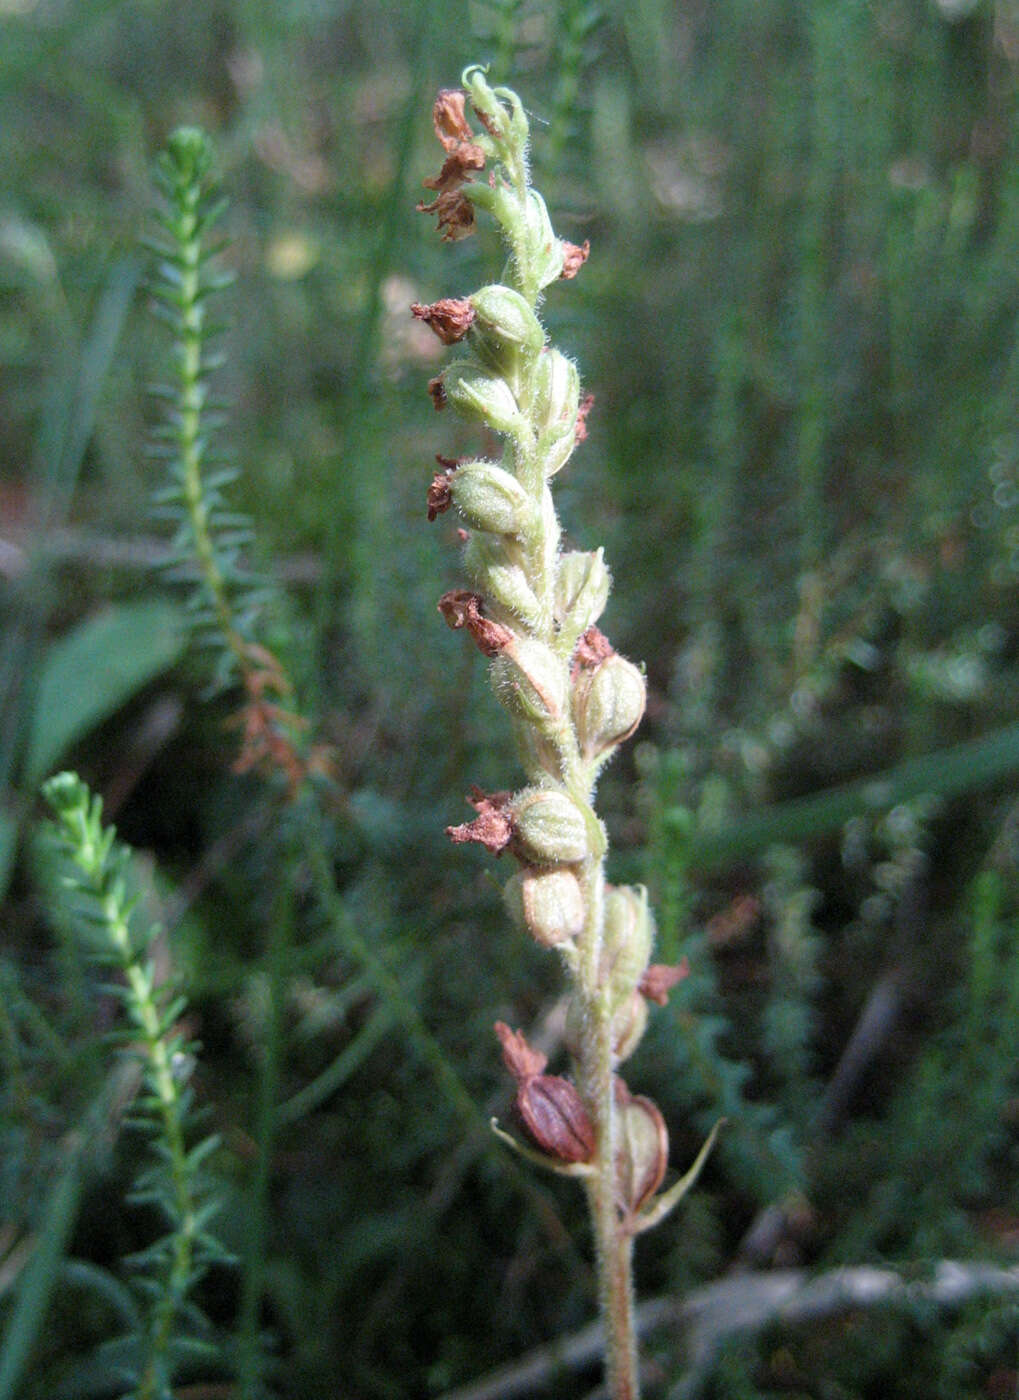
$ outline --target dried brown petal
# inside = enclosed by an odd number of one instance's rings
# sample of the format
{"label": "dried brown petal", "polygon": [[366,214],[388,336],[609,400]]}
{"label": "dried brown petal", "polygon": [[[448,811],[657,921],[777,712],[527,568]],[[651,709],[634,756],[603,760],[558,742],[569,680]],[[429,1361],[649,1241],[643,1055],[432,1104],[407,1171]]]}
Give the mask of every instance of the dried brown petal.
{"label": "dried brown petal", "polygon": [[586,440],[588,435],[587,426],[587,417],[595,402],[595,394],[587,393],[579,403],[575,427],[575,441],[578,445]]}
{"label": "dried brown petal", "polygon": [[661,1112],[651,1100],[643,1096],[633,1096],[623,1081],[616,1078],[615,1088],[618,1122],[618,1144],[616,1156],[616,1188],[619,1207],[625,1216],[632,1217],[654,1195],[664,1177],[668,1162],[668,1134]]}
{"label": "dried brown petal", "polygon": [[[454,193],[465,183],[471,182],[472,178],[471,172],[483,169],[485,162],[484,152],[477,145],[465,145],[450,153],[446,158],[437,177],[422,180],[423,186],[440,194]],[[432,212],[432,209],[423,210],[418,206],[420,212]]]}
{"label": "dried brown petal", "polygon": [[479,594],[461,589],[449,591],[440,598],[437,606],[449,626],[455,630],[466,627],[477,645],[484,655],[495,658],[515,640],[513,632],[507,627],[483,616],[482,611],[483,600]]}
{"label": "dried brown petal", "polygon": [[468,800],[478,814],[474,821],[446,828],[446,834],[455,844],[478,843],[494,854],[499,855],[510,843],[513,833],[513,824],[506,809],[513,795],[506,791],[487,795],[477,788],[473,788]]}
{"label": "dried brown petal", "polygon": [[677,965],[652,964],[647,968],[638,985],[638,991],[646,998],[662,1006],[666,1004],[669,991],[689,974],[689,964],[685,958]]}
{"label": "dried brown petal", "polygon": [[590,255],[590,242],[586,239],[583,245],[579,246],[565,240],[562,241],[564,255],[563,268],[560,274],[560,279],[569,280],[575,277]]}
{"label": "dried brown petal", "polygon": [[444,298],[432,304],[413,303],[410,309],[413,316],[427,324],[444,344],[451,345],[463,339],[475,318],[475,311],[469,299],[465,298]]}
{"label": "dried brown petal", "polygon": [[445,408],[447,400],[442,376],[440,375],[428,381],[428,392],[432,399],[436,410],[439,411]]}
{"label": "dried brown petal", "polygon": [[473,141],[474,134],[466,118],[465,109],[467,94],[461,89],[442,89],[438,92],[433,108],[433,122],[436,136],[447,152],[455,150],[461,143]]}
{"label": "dried brown petal", "polygon": [[511,1074],[519,1083],[543,1073],[547,1063],[547,1055],[530,1047],[522,1031],[514,1031],[505,1023],[500,1021],[495,1023],[494,1029],[502,1047],[504,1063]]}
{"label": "dried brown petal", "polygon": [[[418,212],[433,213],[437,215],[439,229],[444,241],[456,241],[468,236],[473,232],[475,221],[474,205],[458,188],[464,177],[461,173],[454,183],[440,191],[436,199],[430,204],[419,203],[416,207]],[[435,185],[439,182],[424,182]]]}
{"label": "dried brown petal", "polygon": [[592,625],[581,635],[574,653],[570,676],[575,680],[582,669],[593,670],[609,657],[615,654],[614,649],[597,626]]}
{"label": "dried brown petal", "polygon": [[427,492],[427,517],[429,521],[434,521],[438,515],[449,509],[452,503],[452,498],[450,486],[450,475],[448,471],[435,474]]}

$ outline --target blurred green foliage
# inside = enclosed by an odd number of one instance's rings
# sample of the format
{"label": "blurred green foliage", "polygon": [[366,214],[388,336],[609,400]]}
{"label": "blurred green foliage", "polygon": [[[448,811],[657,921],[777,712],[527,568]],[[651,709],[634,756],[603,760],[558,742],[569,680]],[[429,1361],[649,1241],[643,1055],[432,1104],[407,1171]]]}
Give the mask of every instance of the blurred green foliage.
{"label": "blurred green foliage", "polygon": [[[224,1337],[220,1372],[196,1366],[191,1394],[382,1400],[441,1393],[588,1321],[594,1310],[583,1258],[581,1211],[571,1192],[521,1174],[476,1126],[510,1101],[490,1025],[541,1023],[556,993],[548,961],[512,937],[485,860],[448,852],[442,833],[468,786],[511,783],[510,744],[477,662],[441,624],[434,599],[459,578],[452,527],[423,519],[433,453],[470,451],[477,441],[432,411],[425,388],[440,352],[406,307],[488,281],[496,246],[489,233],[445,249],[412,208],[436,162],[429,103],[471,60],[490,58],[532,112],[537,178],[561,233],[593,249],[577,282],[549,291],[545,316],[596,396],[589,437],[560,488],[563,519],[580,548],[604,544],[617,583],[606,626],[621,651],[646,660],[653,698],[638,746],[602,782],[620,877],[651,883],[666,957],[688,953],[693,973],[654,1020],[633,1081],[663,1105],[679,1171],[720,1112],[731,1120],[715,1160],[681,1217],[641,1243],[640,1292],[681,1293],[743,1262],[810,1266],[881,1261],[921,1270],[942,1256],[1015,1259],[1018,1225],[1016,668],[1019,661],[1019,12],[1013,0],[775,0],[423,3],[329,0],[0,0],[0,559],[5,577],[0,685],[0,847],[11,856],[0,963],[0,1322],[8,1344],[21,1280],[48,1293],[23,1400],[116,1395],[100,1346],[118,1331],[118,1261],[150,1242],[152,1221],[124,1200],[143,1150],[123,1125],[99,1038],[111,1013],[71,943],[42,916],[33,823],[40,767],[73,761],[103,795],[126,840],[155,859],[148,879],[203,1047],[193,1090],[220,1136],[221,1234],[243,1263],[209,1273],[200,1302]],[[281,812],[262,783],[232,775],[231,696],[202,703],[208,664],[169,641],[171,598],[153,570],[170,547],[149,502],[163,482],[144,450],[167,345],[139,290],[155,155],[182,121],[204,126],[217,146],[235,286],[219,298],[227,360],[215,377],[240,475],[229,493],[256,526],[252,565],[282,585],[263,626],[337,756],[328,816]],[[862,1312],[728,1346],[696,1385],[711,1396],[1015,1395],[1019,1333],[1014,1301],[998,1297],[951,1308]],[[680,1338],[654,1344],[661,1394],[691,1378]],[[586,1378],[561,1376],[531,1394],[584,1395]]]}

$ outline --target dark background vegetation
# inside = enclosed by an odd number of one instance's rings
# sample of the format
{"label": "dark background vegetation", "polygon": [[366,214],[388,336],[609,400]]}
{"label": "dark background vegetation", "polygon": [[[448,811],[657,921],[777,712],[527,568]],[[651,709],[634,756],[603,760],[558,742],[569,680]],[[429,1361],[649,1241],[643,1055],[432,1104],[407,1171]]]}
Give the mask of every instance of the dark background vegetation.
{"label": "dark background vegetation", "polygon": [[[67,1159],[69,1133],[110,1067],[96,1040],[113,1016],[46,915],[32,839],[37,781],[58,762],[78,766],[143,859],[202,1046],[195,1095],[220,1134],[221,1236],[242,1262],[205,1280],[200,1301],[226,1339],[219,1367],[195,1363],[189,1394],[392,1400],[444,1393],[593,1317],[580,1193],[524,1172],[478,1129],[451,1069],[482,1117],[509,1109],[492,1021],[545,1027],[560,985],[553,962],[509,932],[488,860],[446,847],[469,783],[497,789],[518,781],[511,743],[478,661],[440,622],[434,599],[459,580],[453,525],[423,518],[433,454],[475,449],[476,436],[433,412],[424,388],[439,354],[407,303],[468,291],[498,274],[492,234],[445,247],[413,206],[437,161],[429,105],[469,60],[493,60],[532,113],[535,173],[561,235],[593,247],[577,282],[550,288],[544,317],[596,396],[588,439],[558,483],[561,512],[575,547],[604,545],[617,583],[604,626],[621,651],[647,662],[651,699],[641,735],[601,784],[616,877],[651,885],[665,956],[689,955],[693,972],[655,1021],[628,1078],[663,1105],[680,1171],[720,1114],[730,1121],[698,1192],[637,1253],[641,1296],[679,1296],[735,1269],[889,1263],[922,1280],[942,1258],[1015,1261],[1019,1229],[1019,968],[1016,917],[1019,613],[1019,12],[1013,0],[623,0],[490,4],[323,0],[1,0],[0,5],[0,479],[4,589],[2,1075],[0,1322]],[[328,853],[343,907],[323,910],[269,788],[232,772],[231,695],[204,700],[207,660],[173,643],[174,592],[154,571],[166,544],[150,503],[160,470],[143,452],[166,336],[146,310],[144,233],[154,157],[178,122],[201,123],[216,141],[236,286],[218,299],[228,361],[217,377],[242,478],[231,490],[257,526],[256,562],[283,586],[263,625],[337,758]],[[1012,1294],[995,1292],[949,1309],[913,1300],[728,1341],[695,1382],[710,1397],[1015,1396],[1019,1318]],[[125,1130],[89,1161],[65,1262],[21,1392],[27,1400],[116,1395],[95,1349],[116,1329],[98,1280],[146,1240],[151,1221],[124,1203],[141,1147]],[[692,1374],[681,1330],[648,1339],[662,1395]],[[352,950],[348,920],[420,1013],[427,1040]],[[527,1393],[582,1396],[595,1382],[590,1370]],[[238,1334],[247,1380],[229,1385]]]}

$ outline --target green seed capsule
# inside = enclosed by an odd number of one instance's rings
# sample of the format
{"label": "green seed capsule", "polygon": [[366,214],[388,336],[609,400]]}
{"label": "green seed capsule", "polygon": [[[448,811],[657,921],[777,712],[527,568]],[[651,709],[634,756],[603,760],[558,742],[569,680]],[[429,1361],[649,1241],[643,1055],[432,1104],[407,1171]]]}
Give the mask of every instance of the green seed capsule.
{"label": "green seed capsule", "polygon": [[535,368],[534,403],[535,422],[541,435],[549,434],[549,441],[556,440],[566,432],[575,437],[575,428],[579,405],[579,376],[575,365],[557,350],[550,348],[539,356]]}
{"label": "green seed capsule", "polygon": [[534,504],[524,488],[511,473],[489,462],[475,461],[461,463],[449,481],[451,499],[469,527],[496,534],[516,535],[522,533],[535,515]]}
{"label": "green seed capsule", "polygon": [[483,596],[531,627],[537,626],[541,614],[541,605],[529,582],[527,573],[517,557],[517,551],[509,537],[492,535],[480,531],[471,535],[464,548],[463,556],[465,568],[472,581]]}
{"label": "green seed capsule", "polygon": [[491,674],[493,687],[498,698],[513,714],[545,731],[551,730],[562,723],[567,701],[565,671],[561,659],[545,644],[533,638],[517,638],[498,655],[492,665]]}
{"label": "green seed capsule", "polygon": [[603,558],[603,549],[592,552],[569,552],[561,555],[556,582],[556,616],[559,626],[559,645],[562,650],[571,654],[579,638],[601,616],[608,599],[611,583],[610,575]]}
{"label": "green seed capsule", "polygon": [[528,193],[524,216],[526,236],[528,247],[528,262],[537,274],[537,284],[538,290],[556,280],[562,273],[564,258],[563,245],[554,232],[544,199],[537,191],[530,189]]}
{"label": "green seed capsule", "polygon": [[618,1006],[628,1001],[649,964],[654,940],[654,920],[648,905],[646,888],[642,887],[618,886],[607,889],[605,899],[603,946],[612,994],[612,1005]]}
{"label": "green seed capsule", "polygon": [[569,797],[559,791],[540,789],[526,789],[513,800],[512,815],[515,842],[522,856],[538,865],[570,864],[584,859],[589,851],[587,827],[583,813]]}
{"label": "green seed capsule", "polygon": [[545,870],[525,868],[512,877],[505,886],[504,895],[508,909],[515,923],[543,946],[553,947],[573,939],[583,930],[585,918],[584,900],[579,882],[571,870],[560,868]]}
{"label": "green seed capsule", "polygon": [[515,431],[521,422],[519,407],[512,391],[503,379],[485,373],[472,363],[464,361],[455,361],[445,371],[442,382],[446,398],[450,405],[465,418],[479,420],[497,431],[508,433]]}
{"label": "green seed capsule", "polygon": [[646,701],[646,687],[644,678],[638,667],[614,652],[592,670],[581,668],[573,684],[572,705],[574,720],[583,755],[588,760],[598,758],[631,736],[643,717]]}
{"label": "green seed capsule", "polygon": [[482,288],[469,298],[475,314],[470,333],[471,344],[485,363],[500,373],[516,374],[522,359],[536,355],[544,343],[544,333],[540,323],[524,297],[510,288],[496,284]]}

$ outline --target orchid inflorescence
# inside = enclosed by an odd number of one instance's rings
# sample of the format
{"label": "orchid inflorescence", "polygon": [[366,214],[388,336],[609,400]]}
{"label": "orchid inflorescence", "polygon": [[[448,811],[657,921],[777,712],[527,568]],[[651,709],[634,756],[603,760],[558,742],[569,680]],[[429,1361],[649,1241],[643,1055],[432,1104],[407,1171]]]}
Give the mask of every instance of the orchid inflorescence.
{"label": "orchid inflorescence", "polygon": [[479,209],[493,216],[510,250],[503,281],[469,295],[412,306],[412,313],[462,354],[428,385],[432,402],[502,437],[500,460],[442,457],[426,496],[429,520],[453,508],[462,520],[463,560],[472,587],[446,592],[438,606],[449,626],[466,631],[489,661],[492,686],[511,719],[528,784],[515,793],[471,791],[475,819],[447,829],[454,843],[477,842],[496,855],[507,851],[519,864],[504,891],[513,921],[541,945],[558,950],[571,983],[565,1031],[575,1077],[546,1075],[546,1057],[503,1022],[496,1025],[506,1065],[517,1082],[516,1111],[529,1142],[524,1154],[584,1182],[589,1195],[599,1263],[612,1397],[637,1394],[629,1260],[633,1236],[659,1220],[691,1183],[700,1164],[670,1191],[658,1195],[668,1164],[668,1138],[661,1112],[649,1098],[632,1094],[616,1070],[634,1051],[646,1027],[649,1001],[662,1003],[687,968],[651,963],[655,927],[644,889],[605,883],[606,829],[592,806],[599,770],[637,727],[645,711],[646,683],[641,670],[616,652],[597,625],[608,599],[611,580],[601,552],[565,550],[549,484],[585,438],[592,396],[582,398],[576,365],[549,344],[536,310],[546,286],[578,275],[590,251],[555,236],[543,198],[528,182],[528,119],[515,92],[489,86],[483,69],[471,66],[463,74],[463,89],[440,91],[432,115],[445,158],[438,177],[424,182],[435,198],[417,208],[435,215],[444,241],[469,236]]}

